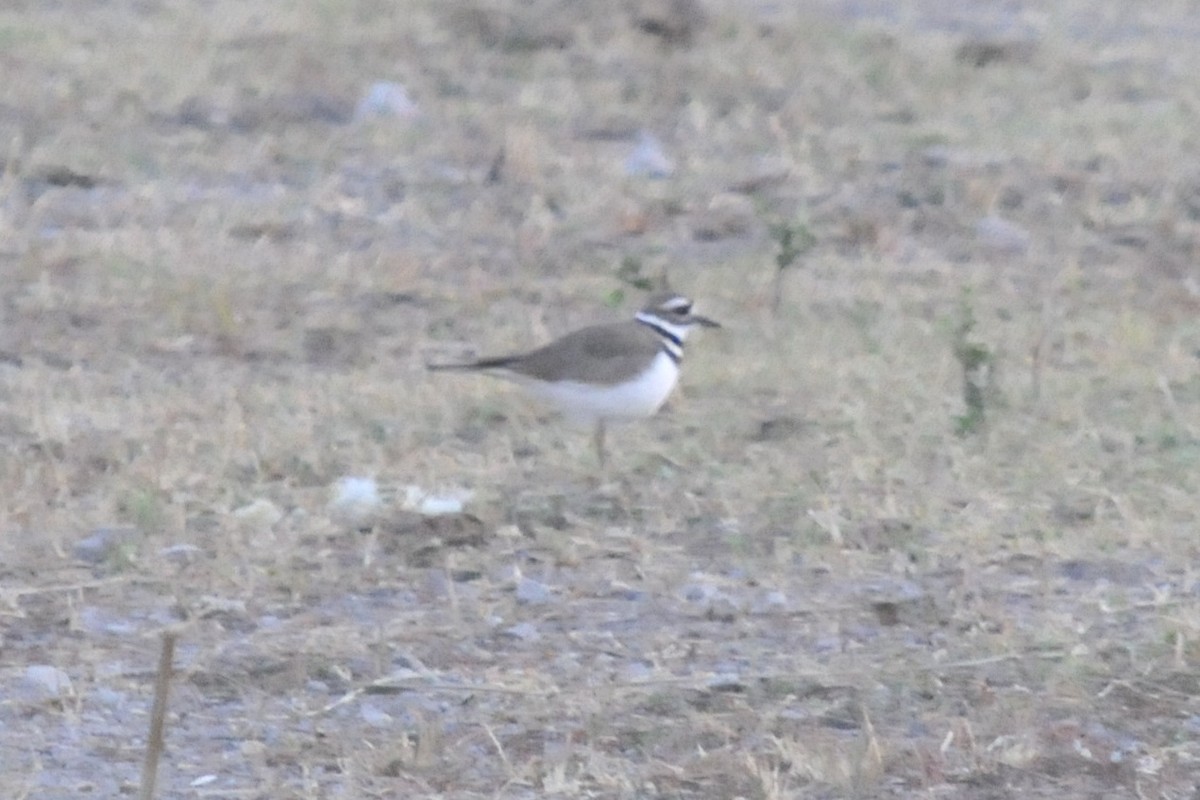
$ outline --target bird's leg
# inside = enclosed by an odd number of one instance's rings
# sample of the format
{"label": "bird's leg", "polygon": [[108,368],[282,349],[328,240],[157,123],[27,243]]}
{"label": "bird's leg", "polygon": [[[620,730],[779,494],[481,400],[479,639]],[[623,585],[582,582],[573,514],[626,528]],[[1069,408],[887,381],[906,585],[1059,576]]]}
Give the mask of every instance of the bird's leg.
{"label": "bird's leg", "polygon": [[603,419],[598,419],[596,425],[594,435],[594,443],[596,448],[599,464],[602,469],[606,466],[605,439],[605,423]]}

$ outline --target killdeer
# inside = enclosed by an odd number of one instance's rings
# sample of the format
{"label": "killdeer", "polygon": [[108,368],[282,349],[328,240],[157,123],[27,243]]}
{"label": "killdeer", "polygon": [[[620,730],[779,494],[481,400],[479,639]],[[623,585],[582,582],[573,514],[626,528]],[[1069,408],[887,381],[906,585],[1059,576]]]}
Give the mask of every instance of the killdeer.
{"label": "killdeer", "polygon": [[512,380],[572,420],[594,425],[594,442],[600,464],[605,465],[604,430],[607,422],[650,417],[662,406],[678,381],[685,340],[695,326],[720,327],[719,323],[693,312],[693,302],[683,295],[667,292],[653,295],[632,320],[583,328],[526,354],[485,358],[472,362],[428,365],[431,370],[479,371]]}

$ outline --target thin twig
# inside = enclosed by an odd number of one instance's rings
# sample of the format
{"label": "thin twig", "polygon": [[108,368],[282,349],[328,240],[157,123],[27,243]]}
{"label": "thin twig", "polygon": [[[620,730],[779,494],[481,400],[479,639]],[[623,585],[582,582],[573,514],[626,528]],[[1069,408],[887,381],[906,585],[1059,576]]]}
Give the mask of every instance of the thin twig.
{"label": "thin twig", "polygon": [[157,775],[158,764],[163,748],[164,726],[172,668],[174,648],[178,634],[174,631],[167,631],[162,634],[162,644],[155,686],[155,691],[145,758],[141,779],[139,796],[140,800],[153,800]]}
{"label": "thin twig", "polygon": [[492,743],[501,759],[504,764],[507,773],[510,777],[514,775],[512,766],[499,740],[490,726],[485,723],[482,726]]}
{"label": "thin twig", "polygon": [[70,592],[128,583],[135,579],[131,576],[120,576],[116,577],[45,586],[6,587],[3,591],[1,596],[19,598],[32,595],[49,594],[57,592]]}
{"label": "thin twig", "polygon": [[494,684],[456,684],[429,682],[425,677],[397,678],[385,676],[348,692],[336,700],[316,710],[308,712],[307,716],[319,716],[349,703],[361,696],[374,690],[418,690],[432,692],[457,692],[502,694],[545,697],[560,693],[557,687],[534,690],[528,690]]}
{"label": "thin twig", "polygon": [[999,663],[1035,658],[1045,660],[1055,660],[1063,658],[1069,654],[1066,650],[1050,650],[1052,651],[1017,653],[1011,653],[977,659],[926,665],[917,668],[923,671],[934,671],[960,669],[969,669]]}

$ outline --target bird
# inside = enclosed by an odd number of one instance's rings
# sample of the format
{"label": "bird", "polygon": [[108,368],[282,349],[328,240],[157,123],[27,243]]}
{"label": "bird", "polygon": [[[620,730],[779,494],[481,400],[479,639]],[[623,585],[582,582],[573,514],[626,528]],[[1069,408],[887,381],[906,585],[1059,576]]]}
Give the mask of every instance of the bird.
{"label": "bird", "polygon": [[681,294],[669,291],[653,294],[632,319],[581,328],[530,352],[482,358],[471,362],[426,364],[429,370],[485,373],[512,381],[571,420],[594,426],[593,441],[601,468],[606,464],[605,435],[607,423],[651,417],[660,409],[678,382],[685,342],[696,327],[721,328],[718,322],[695,312],[693,300]]}

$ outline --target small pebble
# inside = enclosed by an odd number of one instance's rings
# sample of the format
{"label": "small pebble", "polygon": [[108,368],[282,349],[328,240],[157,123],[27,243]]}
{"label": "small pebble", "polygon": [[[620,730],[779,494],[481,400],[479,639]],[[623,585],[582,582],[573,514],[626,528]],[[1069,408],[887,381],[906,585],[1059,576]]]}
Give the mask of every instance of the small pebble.
{"label": "small pebble", "polygon": [[123,547],[130,545],[138,539],[139,531],[133,527],[107,527],[94,529],[88,536],[76,543],[73,549],[74,556],[80,560],[92,564],[100,564],[107,560],[115,554]]}
{"label": "small pebble", "polygon": [[377,513],[382,504],[377,482],[372,478],[349,476],[341,478],[334,484],[330,501],[327,508],[330,517],[337,522],[351,526],[367,525]]}
{"label": "small pebble", "polygon": [[371,703],[363,703],[360,708],[360,716],[363,721],[372,727],[377,728],[389,728],[393,726],[394,722],[394,718]]}
{"label": "small pebble", "polygon": [[463,513],[466,503],[470,501],[474,493],[470,490],[458,487],[439,492],[431,492],[414,485],[407,485],[405,489],[405,496],[403,508],[427,516],[437,516]]}
{"label": "small pebble", "polygon": [[283,518],[284,512],[273,502],[264,498],[259,498],[248,504],[234,510],[232,514],[236,519],[249,525],[261,528],[271,528]]}
{"label": "small pebble", "polygon": [[655,674],[653,667],[648,663],[641,661],[635,661],[625,664],[622,668],[620,674],[621,680],[625,682],[638,682],[651,680]]}
{"label": "small pebble", "polygon": [[370,86],[356,107],[355,119],[360,120],[373,117],[380,118],[412,119],[419,115],[419,108],[409,95],[406,88],[400,83],[389,81],[377,81]]}
{"label": "small pebble", "polygon": [[707,682],[708,688],[720,691],[739,691],[745,688],[742,680],[737,673],[718,673],[710,678]]}
{"label": "small pebble", "polygon": [[129,695],[101,685],[95,685],[88,693],[87,698],[90,703],[98,706],[102,706],[112,710],[121,710],[127,706],[129,699]]}
{"label": "small pebble", "polygon": [[93,635],[129,636],[136,633],[138,629],[137,624],[128,618],[119,617],[107,610],[94,606],[89,605],[81,607],[78,613],[78,624],[83,631]]}
{"label": "small pebble", "polygon": [[279,630],[283,628],[283,622],[278,616],[270,614],[258,616],[257,624],[259,628],[266,631]]}
{"label": "small pebble", "polygon": [[1033,237],[1028,230],[1021,226],[995,215],[989,215],[979,220],[975,227],[976,236],[981,245],[997,253],[1008,255],[1023,255],[1028,251]]}
{"label": "small pebble", "polygon": [[841,636],[833,635],[828,635],[816,639],[813,643],[812,649],[819,653],[837,653],[843,651],[845,644]]}
{"label": "small pebble", "polygon": [[180,565],[185,565],[193,563],[203,554],[203,549],[195,545],[186,543],[182,543],[166,547],[160,549],[160,555],[167,560]]}
{"label": "small pebble", "polygon": [[512,637],[527,642],[535,642],[540,640],[541,636],[536,626],[530,622],[523,622],[508,628],[503,632]]}
{"label": "small pebble", "polygon": [[741,612],[740,604],[731,596],[724,592],[718,592],[709,603],[705,613],[708,618],[716,621],[727,622],[732,622]]}
{"label": "small pebble", "polygon": [[26,687],[32,694],[39,695],[41,699],[53,699],[71,695],[73,691],[72,681],[65,671],[51,665],[31,665],[26,668],[24,676],[24,683]]}
{"label": "small pebble", "polygon": [[691,584],[684,587],[683,594],[685,600],[692,603],[699,603],[707,601],[714,597],[718,592],[715,586],[705,584]]}
{"label": "small pebble", "polygon": [[752,608],[752,612],[756,614],[763,614],[787,610],[787,598],[785,593],[781,591],[776,590],[767,592],[764,596],[757,599]]}
{"label": "small pebble", "polygon": [[516,596],[519,603],[530,605],[539,605],[551,602],[553,598],[551,588],[540,582],[523,576],[518,582],[516,588]]}
{"label": "small pebble", "polygon": [[666,155],[663,145],[657,137],[646,131],[639,131],[636,148],[630,153],[625,162],[625,172],[632,177],[642,177],[659,179],[671,176],[675,170],[675,166],[672,160]]}

